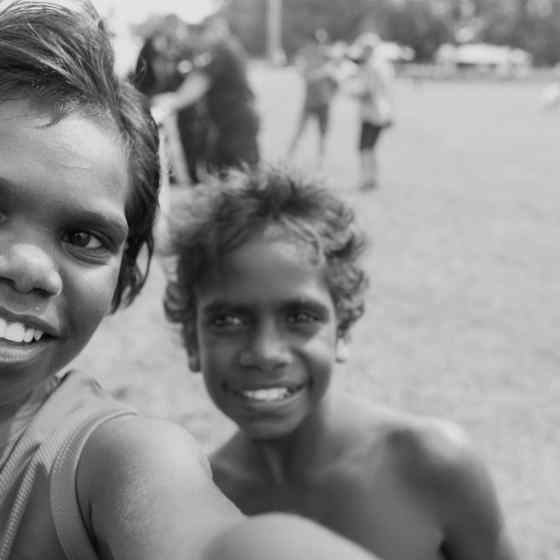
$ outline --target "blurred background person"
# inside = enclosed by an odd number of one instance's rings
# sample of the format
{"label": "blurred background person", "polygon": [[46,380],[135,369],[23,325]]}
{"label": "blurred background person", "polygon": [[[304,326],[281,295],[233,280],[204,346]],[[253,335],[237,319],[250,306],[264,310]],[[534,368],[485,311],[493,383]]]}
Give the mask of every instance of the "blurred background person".
{"label": "blurred background person", "polygon": [[288,157],[292,156],[302,136],[308,122],[312,120],[316,121],[318,129],[318,154],[319,166],[323,162],[326,146],[326,139],[329,127],[329,120],[331,104],[338,87],[337,80],[335,76],[335,67],[331,57],[328,42],[328,34],[325,29],[319,28],[314,33],[313,40],[305,45],[297,54],[295,61],[304,83],[304,93],[303,104],[295,132],[288,151]]}
{"label": "blurred background person", "polygon": [[[185,23],[175,15],[170,15],[164,19],[151,35],[145,40],[138,56],[136,67],[132,77],[134,85],[147,96],[152,106],[157,95],[176,91],[193,68],[192,60],[195,50],[192,38]],[[166,115],[167,119],[162,119],[156,107],[154,113],[156,120],[165,120],[165,134],[171,154],[171,164],[172,179],[180,183],[187,181],[194,185],[200,182],[201,167],[205,169],[208,145],[208,119],[204,98],[181,108],[173,115]],[[185,164],[188,177],[185,177]]]}
{"label": "blurred background person", "polygon": [[199,25],[191,26],[192,42],[195,52],[192,61],[192,67],[175,93],[164,93],[157,95],[154,101],[156,107],[163,112],[171,112],[184,109],[201,100],[205,100],[210,128],[209,134],[208,165],[209,171],[224,171],[231,167],[256,166],[260,158],[258,139],[260,120],[255,104],[255,96],[248,77],[247,66],[247,56],[240,42],[230,31],[226,20],[219,16],[212,16]]}
{"label": "blurred background person", "polygon": [[377,159],[377,146],[382,132],[394,123],[394,71],[390,62],[376,52],[381,40],[375,33],[369,32],[359,36],[350,52],[350,57],[356,65],[356,72],[349,80],[349,92],[358,99],[359,137],[358,146],[360,165],[360,189],[365,190],[371,190],[379,187],[379,167]]}

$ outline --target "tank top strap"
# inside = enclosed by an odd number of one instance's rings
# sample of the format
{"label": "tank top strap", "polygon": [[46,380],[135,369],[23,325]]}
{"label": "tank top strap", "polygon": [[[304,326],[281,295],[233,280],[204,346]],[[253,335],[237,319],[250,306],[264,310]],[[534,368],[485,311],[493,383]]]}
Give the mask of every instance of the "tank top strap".
{"label": "tank top strap", "polygon": [[43,504],[53,521],[57,539],[69,560],[77,559],[81,560],[96,559],[79,511],[75,485],[75,477],[80,454],[89,436],[102,423],[121,416],[138,414],[134,409],[110,396],[92,379],[77,372],[58,380],[55,387],[12,449],[0,472],[0,560],[8,560],[13,557],[12,552],[21,529],[25,527],[28,509],[35,504]]}
{"label": "tank top strap", "polygon": [[79,508],[78,499],[76,491],[76,474],[81,453],[89,437],[95,429],[105,422],[119,417],[136,414],[133,410],[124,408],[120,406],[94,411],[77,425],[74,428],[62,443],[52,448],[45,446],[44,453],[49,454],[54,451],[56,455],[51,473],[50,488],[50,498],[51,510],[58,538],[68,560],[98,560],[86,531]]}

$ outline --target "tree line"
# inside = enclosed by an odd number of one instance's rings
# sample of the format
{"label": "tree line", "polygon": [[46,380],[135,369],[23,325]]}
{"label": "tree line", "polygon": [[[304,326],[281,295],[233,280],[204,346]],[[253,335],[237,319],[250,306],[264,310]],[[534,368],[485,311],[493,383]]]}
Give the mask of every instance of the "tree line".
{"label": "tree line", "polygon": [[[340,40],[351,41],[360,33],[367,30],[376,31],[384,40],[397,42],[414,48],[418,61],[429,61],[441,43],[485,42],[525,49],[532,54],[535,65],[554,65],[560,61],[560,0],[282,0],[282,43],[287,56],[291,57],[312,35],[317,28],[325,28],[333,41]],[[267,45],[267,0],[229,0],[226,15],[234,31],[240,38],[250,53],[256,56],[265,56]]]}

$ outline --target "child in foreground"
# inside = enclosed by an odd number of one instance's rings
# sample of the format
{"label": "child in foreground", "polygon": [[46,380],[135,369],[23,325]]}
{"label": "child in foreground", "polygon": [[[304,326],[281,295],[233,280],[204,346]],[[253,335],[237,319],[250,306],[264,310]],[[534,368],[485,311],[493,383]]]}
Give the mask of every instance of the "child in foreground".
{"label": "child in foreground", "polygon": [[196,443],[182,428],[167,422],[143,417],[107,396],[92,379],[78,372],[62,373],[67,364],[82,350],[106,314],[132,301],[144,284],[153,248],[152,228],[157,205],[159,174],[157,130],[134,89],[114,76],[112,47],[94,9],[86,2],[0,1],[0,559],[158,560],[163,559],[216,560],[286,559],[373,558],[359,547],[295,516],[272,515],[246,520],[236,507],[217,489]]}
{"label": "child in foreground", "polygon": [[330,193],[285,171],[273,169],[247,175],[235,174],[224,185],[198,192],[173,239],[178,268],[168,284],[165,305],[169,319],[181,324],[190,370],[202,372],[209,395],[219,409],[237,424],[238,430],[211,458],[214,480],[227,496],[247,515],[278,511],[293,512],[312,519],[368,549],[386,560],[511,560],[515,558],[488,472],[460,429],[449,422],[381,408],[363,400],[328,390],[337,363],[344,360],[351,326],[362,316],[367,278],[359,263],[364,240],[356,229],[352,211]]}

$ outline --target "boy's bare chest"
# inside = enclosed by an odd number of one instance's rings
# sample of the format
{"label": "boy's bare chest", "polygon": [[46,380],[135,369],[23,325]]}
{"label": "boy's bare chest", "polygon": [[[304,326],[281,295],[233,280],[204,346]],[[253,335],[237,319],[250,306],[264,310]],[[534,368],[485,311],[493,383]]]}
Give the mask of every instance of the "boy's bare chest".
{"label": "boy's bare chest", "polygon": [[258,480],[230,481],[222,488],[244,513],[251,515],[273,511],[292,512],[314,520],[371,550],[385,560],[442,560],[438,553],[443,538],[428,505],[403,487],[395,477],[381,473],[376,476],[366,476],[359,472],[350,472],[346,469],[340,472],[335,471],[312,478],[302,483],[268,484]]}

